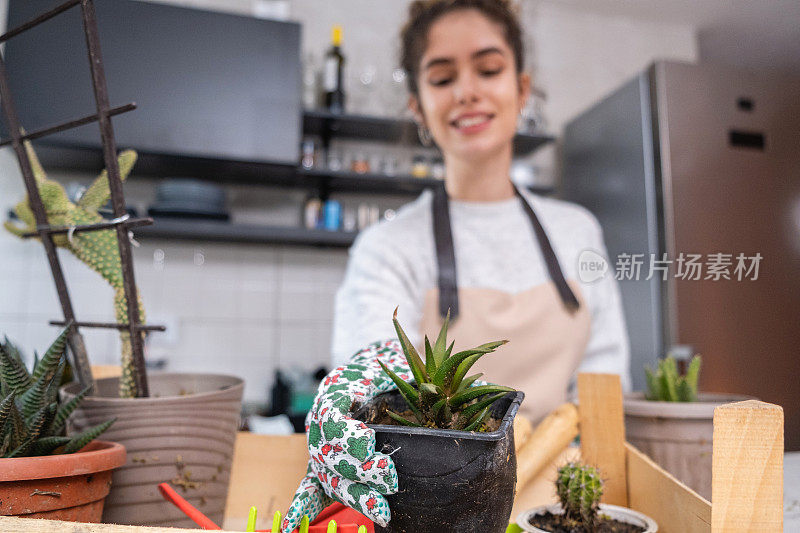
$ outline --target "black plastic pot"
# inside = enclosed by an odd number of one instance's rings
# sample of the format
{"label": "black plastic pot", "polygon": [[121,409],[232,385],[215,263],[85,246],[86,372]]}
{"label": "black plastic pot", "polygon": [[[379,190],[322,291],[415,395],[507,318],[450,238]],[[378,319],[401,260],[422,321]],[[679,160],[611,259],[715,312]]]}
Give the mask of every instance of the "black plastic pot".
{"label": "black plastic pot", "polygon": [[[514,443],[513,420],[524,397],[524,393],[515,391],[495,403],[492,410],[492,417],[502,420],[498,430],[488,433],[482,433],[376,424],[369,424],[376,432],[376,450],[391,454],[397,469],[399,481],[399,492],[387,497],[391,513],[391,521],[387,528],[375,526],[376,533],[438,533],[449,532],[504,533],[508,525],[515,492],[516,476],[516,460]],[[378,396],[370,406],[374,409],[384,403],[390,409],[400,412],[406,408],[404,401],[397,391]]]}

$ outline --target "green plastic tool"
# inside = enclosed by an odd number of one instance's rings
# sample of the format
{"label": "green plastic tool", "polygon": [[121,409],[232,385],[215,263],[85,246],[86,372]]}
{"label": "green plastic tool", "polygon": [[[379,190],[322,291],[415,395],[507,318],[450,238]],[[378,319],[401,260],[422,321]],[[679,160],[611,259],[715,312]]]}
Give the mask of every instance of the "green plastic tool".
{"label": "green plastic tool", "polygon": [[249,511],[249,515],[248,518],[246,532],[255,532],[257,513],[257,508],[254,506],[252,506]]}

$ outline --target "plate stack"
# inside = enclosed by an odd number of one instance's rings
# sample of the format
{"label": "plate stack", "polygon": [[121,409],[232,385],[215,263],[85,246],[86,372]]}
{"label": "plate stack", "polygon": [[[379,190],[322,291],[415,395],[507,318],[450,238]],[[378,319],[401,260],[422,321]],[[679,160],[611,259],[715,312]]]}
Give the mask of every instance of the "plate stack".
{"label": "plate stack", "polygon": [[160,217],[198,218],[229,221],[229,214],[226,209],[226,201],[225,192],[221,187],[191,178],[170,178],[164,180],[156,189],[156,201],[148,210],[149,216]]}

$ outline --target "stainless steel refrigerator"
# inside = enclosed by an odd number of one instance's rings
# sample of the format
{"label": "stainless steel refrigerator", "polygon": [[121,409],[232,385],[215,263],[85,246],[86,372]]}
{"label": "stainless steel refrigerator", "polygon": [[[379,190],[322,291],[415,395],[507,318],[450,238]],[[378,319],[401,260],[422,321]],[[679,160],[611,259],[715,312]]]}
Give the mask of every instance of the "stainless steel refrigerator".
{"label": "stainless steel refrigerator", "polygon": [[[800,79],[776,73],[736,70],[728,67],[659,61],[570,122],[564,131],[561,197],[588,207],[601,222],[609,254],[609,274],[619,278],[631,344],[634,388],[644,389],[643,365],[651,365],[672,346],[684,343],[703,355],[700,390],[748,394],[784,407],[787,450],[800,450]],[[666,281],[660,269],[648,281],[652,255],[655,267],[667,267]],[[689,253],[701,267],[688,272]],[[632,265],[641,262],[641,273],[637,281]]]}

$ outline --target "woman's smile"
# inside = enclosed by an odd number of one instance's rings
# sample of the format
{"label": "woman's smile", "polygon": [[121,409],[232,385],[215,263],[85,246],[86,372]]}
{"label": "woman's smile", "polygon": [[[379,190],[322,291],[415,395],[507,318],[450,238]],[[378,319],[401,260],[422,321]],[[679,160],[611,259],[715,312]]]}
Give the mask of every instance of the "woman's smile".
{"label": "woman's smile", "polygon": [[481,132],[488,128],[492,119],[494,118],[494,114],[490,113],[470,112],[472,113],[465,113],[459,116],[450,123],[452,127],[462,134],[469,135]]}

